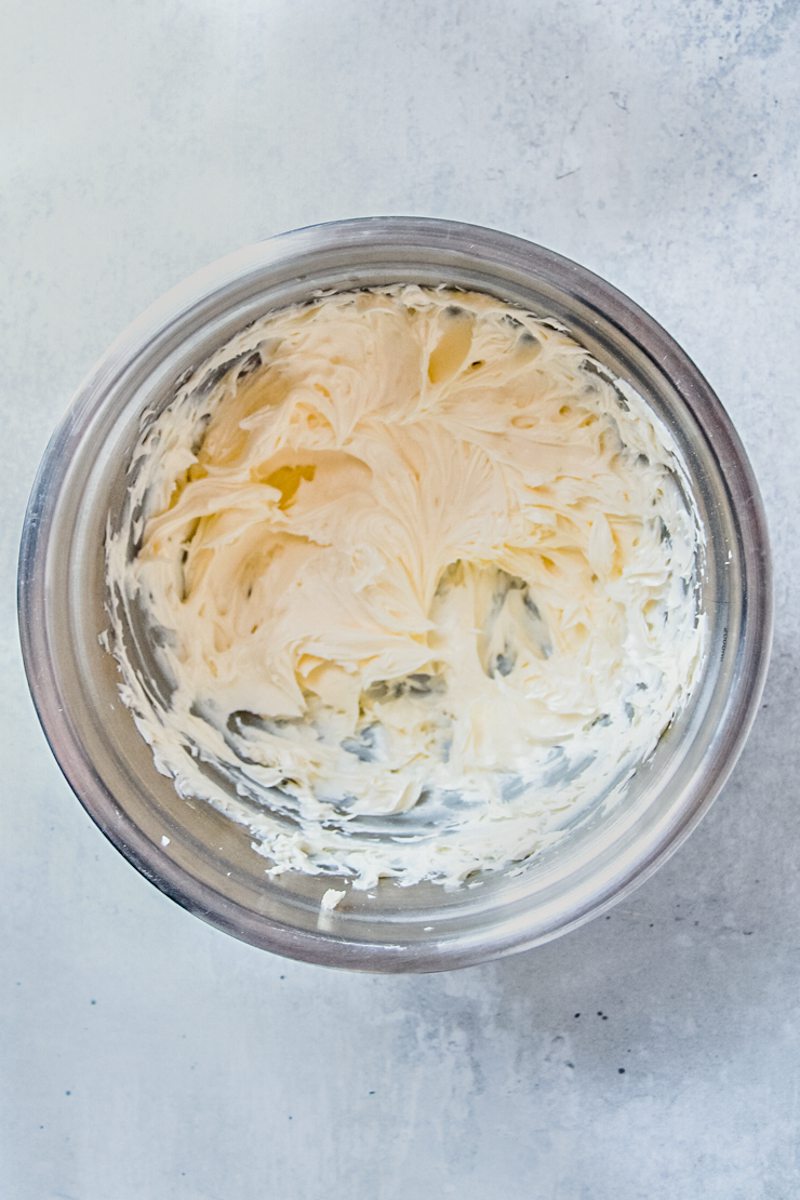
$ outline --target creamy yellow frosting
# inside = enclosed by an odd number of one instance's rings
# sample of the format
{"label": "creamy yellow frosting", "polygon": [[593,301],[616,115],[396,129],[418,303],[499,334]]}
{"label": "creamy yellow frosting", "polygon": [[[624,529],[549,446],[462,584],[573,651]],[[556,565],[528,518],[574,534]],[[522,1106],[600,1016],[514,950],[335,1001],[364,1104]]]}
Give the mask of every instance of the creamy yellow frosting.
{"label": "creamy yellow frosting", "polygon": [[[203,797],[249,825],[274,874],[290,869],[350,875],[358,887],[388,875],[408,884],[428,877],[454,885],[476,870],[522,861],[553,839],[574,816],[619,793],[691,692],[704,647],[696,596],[698,529],[676,451],[666,430],[635,391],[610,376],[563,328],[482,294],[399,286],[330,296],[268,315],[238,335],[190,377],[163,412],[146,414],[131,468],[127,508],[106,539],[112,646],[124,676],[123,693],[157,761],[185,795]],[[143,638],[155,668],[153,683],[134,661]]]}

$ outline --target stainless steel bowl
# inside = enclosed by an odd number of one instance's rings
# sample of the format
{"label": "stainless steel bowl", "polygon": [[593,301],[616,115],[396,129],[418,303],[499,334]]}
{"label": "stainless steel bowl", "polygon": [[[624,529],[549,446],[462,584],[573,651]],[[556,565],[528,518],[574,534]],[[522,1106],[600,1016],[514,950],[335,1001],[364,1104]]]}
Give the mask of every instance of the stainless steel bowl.
{"label": "stainless steel bowl", "polygon": [[[19,567],[19,625],[29,685],[46,735],[66,778],[96,824],[142,874],[187,909],[243,940],[286,955],[337,966],[387,971],[426,971],[462,966],[536,945],[578,926],[629,893],[674,851],[706,811],[733,768],[756,711],[765,675],[771,636],[771,581],[767,531],[758,489],[740,441],[712,389],[676,343],[643,310],[598,277],[546,249],[492,230],[446,221],[393,217],[338,222],[295,231],[242,250],[205,269],[158,301],[115,342],[80,390],[45,454],[34,485],[24,526]],[[370,894],[352,893],[334,912],[320,914],[320,897],[334,881],[295,874],[269,879],[247,832],[205,804],[183,801],[153,764],[150,752],[117,695],[118,671],[97,640],[104,627],[103,539],[107,515],[119,511],[127,466],[143,408],[168,403],[177,379],[258,315],[325,290],[402,281],[477,288],[561,320],[594,355],[641,392],[671,431],[681,449],[708,542],[701,601],[709,622],[709,650],[703,675],[691,702],[613,812],[592,814],[518,876],[496,875],[450,893],[433,884],[404,888],[385,881]]]}

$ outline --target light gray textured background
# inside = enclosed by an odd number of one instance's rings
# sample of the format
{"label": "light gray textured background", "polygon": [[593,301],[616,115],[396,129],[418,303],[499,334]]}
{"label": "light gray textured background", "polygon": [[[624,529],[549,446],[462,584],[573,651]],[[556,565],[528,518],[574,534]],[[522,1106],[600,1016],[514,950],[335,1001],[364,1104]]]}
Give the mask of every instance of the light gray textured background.
{"label": "light gray textured background", "polygon": [[[0,1196],[9,1200],[303,1200],[345,1194],[353,1200],[405,1200],[406,1196],[563,1200],[792,1200],[800,1194],[800,1017],[798,665],[798,464],[800,11],[795,0],[528,3],[353,0],[5,1],[0,32],[0,261],[2,563],[0,749],[2,754]],[[354,977],[283,961],[234,942],[181,911],[142,880],[100,836],[69,792],[42,741],[22,679],[13,608],[13,577],[22,510],[40,452],[73,390],[112,337],[159,293],[202,264],[248,241],[317,220],[379,211],[445,215],[494,225],[536,239],[594,268],[643,304],[679,339],[717,388],[746,442],[765,493],[777,562],[777,642],[762,713],[731,784],[684,850],[630,901],[567,939],[521,957],[451,975],[408,978]]]}

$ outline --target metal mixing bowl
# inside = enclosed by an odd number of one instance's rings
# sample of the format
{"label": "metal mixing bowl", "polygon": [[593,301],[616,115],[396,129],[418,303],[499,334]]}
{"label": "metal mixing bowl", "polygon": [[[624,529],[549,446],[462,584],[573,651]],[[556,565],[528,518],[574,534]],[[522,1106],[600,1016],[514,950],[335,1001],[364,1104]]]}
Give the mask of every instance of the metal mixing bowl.
{"label": "metal mixing bowl", "polygon": [[[767,532],[757,485],[738,437],[712,389],[674,341],[642,310],[597,276],[545,249],[496,231],[445,221],[392,217],[338,222],[296,231],[239,251],[194,276],[157,302],[118,339],[86,381],[46,450],[27,510],[20,555],[19,606],[22,647],[31,691],[50,746],[71,786],[97,825],[140,872],[184,907],[241,939],[286,955],[337,966],[387,971],[425,971],[466,965],[535,945],[574,928],[626,895],[672,853],[712,803],[734,765],[757,709],[766,669],[771,633],[771,582]],[[404,281],[479,289],[563,322],[594,356],[638,389],[669,428],[682,452],[708,543],[700,599],[708,618],[708,654],[703,674],[690,703],[613,810],[595,812],[517,875],[497,874],[450,893],[433,884],[404,888],[385,881],[370,894],[352,892],[334,912],[320,913],[320,895],[336,881],[290,873],[271,880],[246,831],[204,803],[184,801],[154,766],[151,753],[118,698],[118,670],[97,639],[105,626],[103,538],[108,514],[120,511],[128,462],[143,408],[167,404],[178,380],[255,317],[325,290]]]}

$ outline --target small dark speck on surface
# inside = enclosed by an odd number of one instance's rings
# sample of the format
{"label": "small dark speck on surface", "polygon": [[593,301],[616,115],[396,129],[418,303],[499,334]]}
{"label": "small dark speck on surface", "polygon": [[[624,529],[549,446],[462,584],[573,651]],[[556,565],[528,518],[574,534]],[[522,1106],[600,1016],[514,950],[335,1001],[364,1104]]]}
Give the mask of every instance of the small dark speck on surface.
{"label": "small dark speck on surface", "polygon": [[574,1015],[574,1019],[576,1019],[580,1018],[580,1012],[576,1012]]}
{"label": "small dark speck on surface", "polygon": [[574,1062],[568,1060],[565,1062],[565,1066],[570,1069],[574,1070],[575,1066]]}
{"label": "small dark speck on surface", "polygon": [[621,1075],[626,1073],[626,1069],[623,1067],[619,1067],[617,1072]]}
{"label": "small dark speck on surface", "polygon": [[72,1094],[71,1090],[65,1090],[65,1096],[71,1096]]}
{"label": "small dark speck on surface", "polygon": [[611,916],[609,913],[605,918],[607,921],[610,920],[611,920]]}
{"label": "small dark speck on surface", "polygon": [[650,923],[649,924],[649,928],[654,928],[654,923],[652,922]]}
{"label": "small dark speck on surface", "polygon": [[291,1121],[293,1120],[293,1117],[290,1113],[288,1116],[288,1120]]}
{"label": "small dark speck on surface", "polygon": [[742,931],[744,936],[752,936],[752,935],[754,931],[752,930],[744,930]]}
{"label": "small dark speck on surface", "polygon": [[281,974],[279,977],[280,981],[285,980],[285,978],[286,978],[284,974]]}
{"label": "small dark speck on surface", "polygon": [[92,1006],[96,1006],[97,1002],[94,998],[90,1000],[90,1005]]}
{"label": "small dark speck on surface", "polygon": [[370,1090],[368,1094],[371,1096],[373,1096],[376,1094],[375,1090]]}

